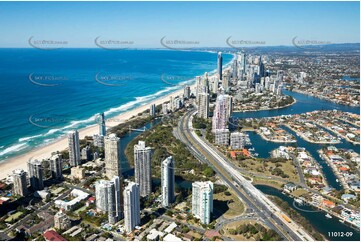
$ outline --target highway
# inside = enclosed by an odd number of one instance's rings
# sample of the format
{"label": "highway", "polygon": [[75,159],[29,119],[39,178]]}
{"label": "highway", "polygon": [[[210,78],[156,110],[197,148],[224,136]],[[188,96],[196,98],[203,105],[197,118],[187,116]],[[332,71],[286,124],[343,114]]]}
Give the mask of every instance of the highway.
{"label": "highway", "polygon": [[182,117],[179,123],[179,131],[177,136],[181,137],[181,139],[189,148],[192,152],[197,154],[196,157],[206,162],[211,164],[212,167],[231,188],[235,190],[240,199],[246,203],[264,222],[269,227],[275,231],[287,240],[313,240],[311,236],[298,225],[289,219],[290,218],[284,219],[286,215],[263,194],[257,189],[247,180],[233,167],[229,165],[226,159],[218,154],[215,149],[198,137],[192,128],[192,115],[196,112],[189,112]]}

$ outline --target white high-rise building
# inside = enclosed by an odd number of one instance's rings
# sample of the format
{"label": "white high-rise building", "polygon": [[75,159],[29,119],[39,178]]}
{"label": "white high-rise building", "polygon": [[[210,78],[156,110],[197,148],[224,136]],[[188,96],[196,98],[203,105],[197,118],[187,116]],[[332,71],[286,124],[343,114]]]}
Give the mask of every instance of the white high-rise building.
{"label": "white high-rise building", "polygon": [[155,104],[152,104],[150,107],[150,116],[154,117],[156,114],[156,108]]}
{"label": "white high-rise building", "polygon": [[205,224],[209,224],[211,220],[211,214],[213,211],[213,183],[209,181],[205,182],[196,182],[192,183],[192,212],[195,217],[200,219],[201,223]]}
{"label": "white high-rise building", "polygon": [[170,205],[174,200],[175,182],[174,161],[172,156],[170,156],[164,160],[161,165],[161,178],[162,198],[162,203],[163,207],[166,207]]}
{"label": "white high-rise building", "polygon": [[209,94],[207,93],[201,93],[199,94],[198,103],[198,114],[197,112],[198,117],[200,117],[206,119],[209,117]]}
{"label": "white high-rise building", "polygon": [[152,150],[150,147],[146,147],[144,141],[139,141],[138,144],[134,145],[134,155],[135,177],[135,182],[139,184],[140,194],[142,197],[147,196],[151,193],[152,189],[152,179],[151,181],[152,175],[151,166]]}
{"label": "white high-rise building", "polygon": [[69,155],[69,162],[70,166],[78,166],[80,162],[81,157],[80,156],[80,149],[79,138],[79,134],[77,130],[73,131],[70,131],[68,134]]}
{"label": "white high-rise building", "polygon": [[66,230],[70,228],[71,226],[71,222],[68,216],[61,210],[55,214],[54,219],[54,227],[57,229],[62,230]]}
{"label": "white high-rise building", "polygon": [[163,103],[162,106],[162,111],[163,115],[167,115],[168,113],[168,104],[167,103]]}
{"label": "white high-rise building", "polygon": [[108,219],[109,223],[113,224],[119,221],[122,217],[121,204],[122,200],[121,193],[120,188],[121,190],[121,182],[119,177],[115,176],[112,180],[108,181],[109,180],[100,180],[96,182],[95,187],[96,201],[97,211],[108,212]]}
{"label": "white high-rise building", "polygon": [[105,136],[106,134],[106,129],[105,118],[104,113],[100,113],[98,114],[99,130],[99,135]]}
{"label": "white high-rise building", "polygon": [[204,75],[204,77],[197,76],[196,79],[196,102],[197,100],[198,102],[199,94],[204,93],[209,93],[209,85],[208,74],[207,71]]}
{"label": "white high-rise building", "polygon": [[276,92],[277,97],[278,96],[281,96],[282,94],[282,85],[278,85]]}
{"label": "white high-rise building", "polygon": [[215,134],[215,143],[218,145],[222,145],[227,146],[229,145],[229,141],[230,135],[229,129],[216,129]]}
{"label": "white high-rise building", "polygon": [[231,149],[236,150],[238,150],[243,149],[246,143],[246,134],[245,134],[241,132],[234,132],[230,134],[230,143]]}
{"label": "white high-rise building", "polygon": [[105,137],[104,142],[105,160],[105,164],[106,176],[110,179],[111,179],[115,176],[121,177],[122,173],[121,172],[121,167],[120,154],[121,150],[120,145],[120,138],[116,137],[116,135],[114,134],[110,134],[110,135]]}
{"label": "white high-rise building", "polygon": [[62,171],[63,167],[62,166],[62,158],[61,154],[57,154],[53,154],[52,155],[49,159],[50,167],[51,174],[53,179],[57,179],[60,180],[63,178]]}
{"label": "white high-rise building", "polygon": [[267,75],[267,77],[265,77],[265,89],[268,90],[270,89],[270,83],[271,85],[270,80],[270,79]]}
{"label": "white high-rise building", "polygon": [[212,132],[214,132],[218,129],[227,129],[228,127],[228,122],[232,112],[232,96],[223,94],[220,94],[217,98],[215,107],[212,120]]}
{"label": "white high-rise building", "polygon": [[27,185],[27,180],[26,173],[24,170],[20,169],[15,169],[17,170],[14,170],[12,175],[13,181],[13,193],[16,195],[22,196],[26,196],[28,192]]}
{"label": "white high-rise building", "polygon": [[255,86],[255,92],[256,94],[261,93],[261,84],[260,83],[256,83]]}
{"label": "white high-rise building", "polygon": [[229,89],[230,79],[230,74],[228,73],[226,74],[225,74],[222,80],[222,86],[225,91],[227,91]]}
{"label": "white high-rise building", "polygon": [[125,188],[123,192],[124,204],[124,222],[125,230],[129,233],[133,231],[135,227],[135,226],[140,225],[140,200],[139,187],[137,183],[131,182],[125,187]]}
{"label": "white high-rise building", "polygon": [[191,95],[190,85],[189,87],[188,85],[184,87],[184,92],[183,96],[185,99],[189,99]]}
{"label": "white high-rise building", "polygon": [[28,163],[28,173],[29,175],[31,188],[35,191],[42,190],[44,189],[44,182],[43,184],[44,176],[43,169],[41,161],[34,159],[36,160],[29,160]]}

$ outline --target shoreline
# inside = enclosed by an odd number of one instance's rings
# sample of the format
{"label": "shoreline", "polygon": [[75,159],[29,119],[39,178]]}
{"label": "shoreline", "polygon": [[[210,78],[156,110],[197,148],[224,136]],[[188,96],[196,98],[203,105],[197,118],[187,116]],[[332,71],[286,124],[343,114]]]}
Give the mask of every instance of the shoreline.
{"label": "shoreline", "polygon": [[332,99],[322,96],[319,96],[315,94],[306,92],[307,91],[302,91],[298,89],[294,89],[290,90],[291,89],[287,89],[285,90],[298,93],[312,97],[314,97],[319,98],[319,99],[328,101],[339,105],[342,105],[350,107],[360,107],[360,105],[353,105],[349,103],[345,104],[347,103],[341,103],[337,102]]}
{"label": "shoreline", "polygon": [[[68,148],[68,141],[66,136],[60,137],[52,142],[43,146],[35,147],[31,150],[23,154],[16,156],[3,160],[0,164],[0,180],[6,179],[11,174],[13,170],[18,169],[22,169],[27,171],[27,164],[28,160],[33,158],[41,160],[46,159],[50,157],[52,152],[60,151],[64,150]],[[159,105],[169,101],[171,96],[174,97],[178,96],[183,95],[184,89],[182,88],[186,85],[180,85],[180,89],[164,95],[157,98],[147,103],[129,110],[110,118],[106,118],[106,130],[117,125],[125,122],[134,117],[137,117],[137,113],[141,113],[150,108],[151,104]],[[99,133],[99,128],[97,124],[95,124],[90,126],[78,129],[79,133],[79,139],[83,139],[87,136],[91,136]],[[188,84],[189,87],[194,90],[196,87],[196,83],[194,80],[192,84]],[[232,61],[224,66],[224,70],[230,69],[230,64]],[[210,77],[216,75],[216,73],[212,71]]]}
{"label": "shoreline", "polygon": [[286,141],[274,139],[275,140],[272,140],[268,138],[261,132],[260,133],[257,129],[256,133],[261,136],[261,138],[267,141],[277,143],[295,143],[298,141],[296,140]]}
{"label": "shoreline", "polygon": [[246,112],[251,112],[266,111],[281,109],[294,105],[297,101],[294,97],[290,96],[293,98],[293,102],[284,106],[280,107],[269,108],[265,109],[247,110],[233,110],[233,112],[243,113]]}
{"label": "shoreline", "polygon": [[337,144],[341,143],[340,141],[336,142],[332,142],[320,141],[315,141],[311,140],[305,136],[303,135],[305,134],[301,133],[297,130],[293,128],[288,124],[282,124],[293,131],[297,134],[304,140],[310,143],[317,144],[328,144],[332,145],[333,144]]}
{"label": "shoreline", "polygon": [[[18,155],[2,161],[0,164],[0,181],[7,177],[11,174],[13,170],[18,169],[22,169],[27,170],[27,164],[28,160],[33,158],[41,160],[46,159],[50,157],[52,152],[60,151],[68,148],[68,143],[67,138],[68,137],[64,136],[46,145],[37,147],[24,154]],[[126,121],[139,113],[143,112],[149,108],[151,104],[159,105],[169,101],[171,96],[175,97],[183,94],[184,89],[180,89],[155,99],[146,104],[140,106],[120,114],[108,119],[106,117],[106,128],[108,129]],[[98,133],[99,129],[97,124],[93,125],[79,129],[79,139],[84,139],[85,136],[91,136]],[[194,82],[193,84],[189,84],[190,88],[194,90],[195,84]]]}

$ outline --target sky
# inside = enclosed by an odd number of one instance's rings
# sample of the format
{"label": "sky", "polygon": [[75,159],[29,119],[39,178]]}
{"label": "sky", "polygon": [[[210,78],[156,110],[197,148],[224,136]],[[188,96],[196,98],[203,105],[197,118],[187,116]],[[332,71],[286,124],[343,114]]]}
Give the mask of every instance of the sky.
{"label": "sky", "polygon": [[267,46],[278,45],[292,45],[292,39],[296,37],[299,39],[332,43],[360,43],[360,2],[354,2],[0,2],[0,47],[30,47],[29,42],[31,36],[35,40],[43,40],[64,41],[68,47],[74,47],[85,48],[96,47],[95,40],[98,36],[102,40],[111,40],[132,41],[132,47],[141,48],[162,48],[161,40],[177,40],[186,41],[200,47],[225,47],[227,38],[236,41],[248,41],[248,44],[256,43]]}

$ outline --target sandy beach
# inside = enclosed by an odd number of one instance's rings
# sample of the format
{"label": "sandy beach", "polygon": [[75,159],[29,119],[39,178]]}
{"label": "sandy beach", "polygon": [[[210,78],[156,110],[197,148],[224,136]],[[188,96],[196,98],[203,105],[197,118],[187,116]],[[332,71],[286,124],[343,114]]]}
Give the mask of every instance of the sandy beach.
{"label": "sandy beach", "polygon": [[[22,169],[27,170],[27,161],[32,158],[41,160],[46,159],[50,157],[52,152],[60,151],[66,149],[68,146],[67,137],[64,137],[51,143],[45,146],[35,148],[29,152],[25,154],[14,157],[4,161],[0,165],[0,179],[3,179],[7,177],[11,174],[13,170],[18,169]],[[158,105],[170,100],[170,96],[176,97],[183,94],[183,88],[182,90],[178,90],[157,99],[148,104],[146,104],[131,110],[109,119],[107,119],[106,123],[107,129],[111,127],[115,126],[140,113],[150,108],[150,104],[154,104]],[[98,133],[99,129],[97,125],[93,125],[79,130],[79,134],[80,140],[86,136],[91,136]],[[191,85],[190,86],[192,90],[195,86],[195,84]]]}

